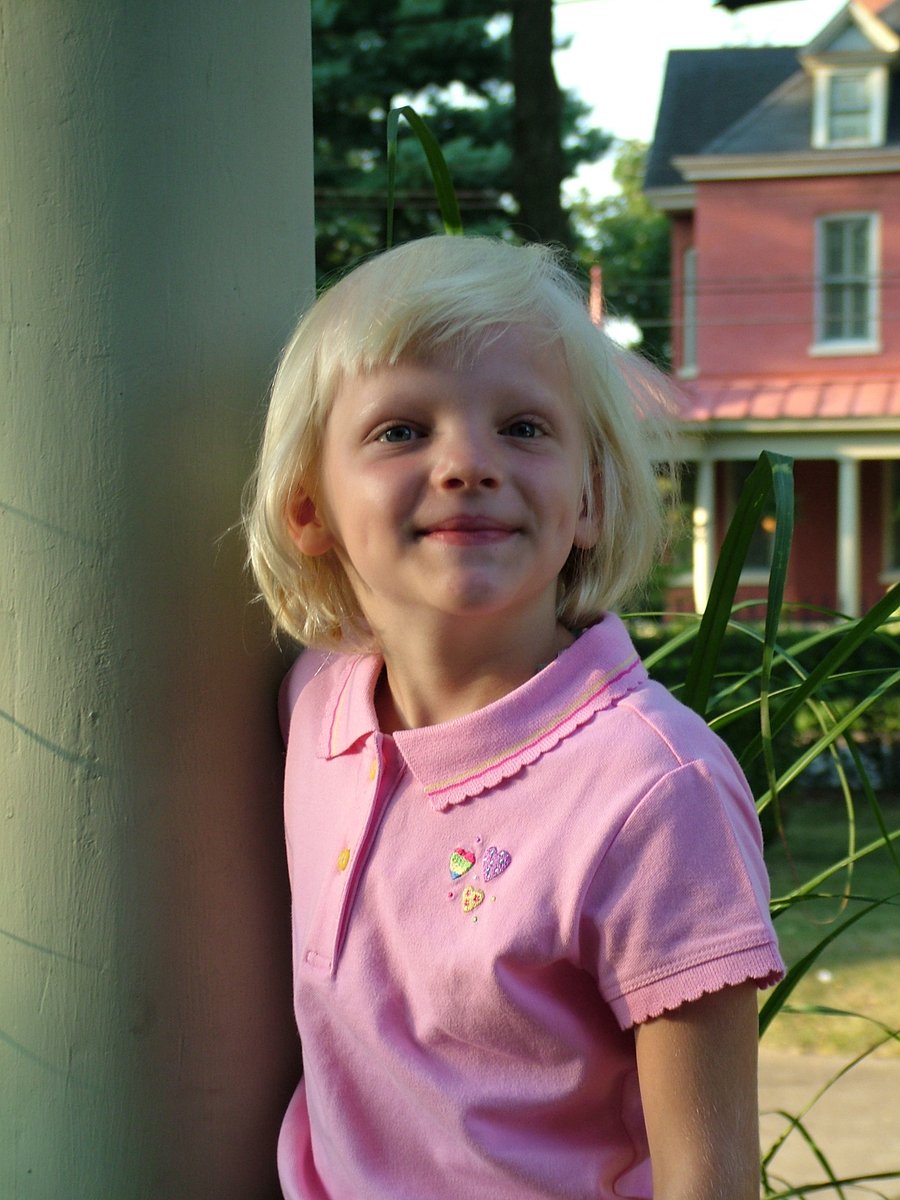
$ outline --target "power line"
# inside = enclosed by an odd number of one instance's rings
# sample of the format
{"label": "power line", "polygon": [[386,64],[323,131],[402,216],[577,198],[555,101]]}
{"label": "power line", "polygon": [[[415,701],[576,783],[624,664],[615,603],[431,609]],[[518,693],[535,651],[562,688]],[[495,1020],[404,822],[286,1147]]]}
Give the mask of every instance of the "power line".
{"label": "power line", "polygon": [[[710,318],[698,318],[692,321],[686,321],[682,318],[666,317],[639,319],[631,316],[624,308],[618,313],[611,305],[607,310],[607,315],[617,318],[633,320],[643,328],[664,328],[681,329],[689,325],[695,329],[713,328],[788,327],[805,326],[812,329],[813,323],[810,315],[791,317],[765,316],[754,317],[742,316]],[[878,324],[883,326],[892,322],[900,322],[900,310],[878,313]]]}
{"label": "power line", "polygon": [[726,283],[698,284],[690,289],[674,289],[670,279],[635,276],[618,279],[608,279],[606,287],[609,293],[636,290],[663,292],[672,289],[673,295],[694,300],[725,297],[755,299],[792,295],[799,296],[814,294],[831,285],[838,287],[857,286],[882,292],[893,290],[900,286],[900,273],[889,273],[874,280],[856,281],[833,280],[823,277],[797,277],[796,282],[787,283],[751,280],[742,281],[739,276]]}
{"label": "power line", "polygon": [[511,15],[513,4],[498,4],[493,12],[450,15],[440,13],[408,14],[401,16],[384,15],[379,17],[371,17],[363,21],[338,17],[329,25],[313,22],[313,32],[315,36],[326,35],[341,37],[352,37],[375,33],[382,35],[389,35],[405,28],[418,28],[438,26],[460,26],[466,23],[477,23],[484,27],[497,18]]}
{"label": "power line", "polygon": [[[493,12],[462,14],[451,16],[439,13],[409,14],[393,17],[388,14],[381,18],[369,18],[364,24],[345,19],[337,18],[330,24],[314,24],[313,30],[316,35],[329,35],[341,37],[352,37],[368,33],[389,34],[408,27],[413,28],[431,27],[441,25],[459,25],[465,22],[477,22],[484,26],[499,17],[511,17],[515,6],[515,0],[510,0],[505,4],[498,4]],[[554,0],[553,8],[566,7],[576,4],[600,2],[597,0]]]}

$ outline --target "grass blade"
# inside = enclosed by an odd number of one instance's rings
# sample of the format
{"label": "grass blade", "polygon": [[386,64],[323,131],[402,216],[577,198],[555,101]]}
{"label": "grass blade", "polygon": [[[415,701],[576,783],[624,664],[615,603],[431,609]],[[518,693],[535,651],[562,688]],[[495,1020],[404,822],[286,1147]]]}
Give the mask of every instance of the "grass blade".
{"label": "grass blade", "polygon": [[[842,857],[834,862],[825,870],[820,872],[790,893],[773,898],[770,907],[775,918],[800,900],[812,897],[815,889],[852,864],[858,863],[869,855],[885,849],[888,842],[892,842],[900,839],[900,828],[888,833],[886,838],[882,836],[862,847],[856,849],[851,855]],[[896,898],[893,895],[883,898],[882,902],[892,902]]]}
{"label": "grass blade", "polygon": [[[885,594],[863,617],[853,623],[837,644],[820,661],[790,698],[776,709],[771,718],[771,732],[773,736],[793,717],[809,695],[813,693],[834,674],[843,663],[879,626],[883,624],[900,609],[900,584],[895,584]],[[741,762],[744,767],[762,750],[762,739],[760,735],[749,744],[741,757]]]}
{"label": "grass blade", "polygon": [[759,1015],[759,1036],[762,1037],[777,1014],[796,987],[809,970],[824,949],[842,933],[872,910],[896,897],[886,897],[870,903],[844,921],[813,947],[806,955],[791,966],[782,980],[776,986],[764,1004]]}
{"label": "grass blade", "polygon": [[[789,1129],[779,1145],[783,1143],[788,1134],[796,1130],[804,1140],[826,1175],[830,1186],[834,1187],[840,1200],[846,1200],[846,1194],[843,1189],[840,1181],[810,1132],[804,1124],[801,1117],[792,1115],[784,1110],[776,1110],[776,1114],[785,1118],[789,1123]],[[766,1167],[771,1158],[779,1147],[777,1145],[768,1158],[763,1161]]]}
{"label": "grass blade", "polygon": [[769,582],[769,598],[766,627],[766,641],[773,645],[780,612],[793,523],[792,459],[764,451],[742,490],[735,513],[724,538],[707,605],[701,621],[696,644],[681,697],[682,701],[701,715],[705,715],[722,641],[731,616],[735,595],[752,535],[757,526],[767,497],[774,492],[776,508],[776,550]]}
{"label": "grass blade", "polygon": [[[765,1200],[803,1200],[817,1193],[833,1189],[834,1185],[830,1180],[820,1182],[791,1186],[786,1190],[775,1192],[767,1190],[765,1194]],[[839,1186],[846,1187],[858,1187],[862,1185],[876,1183],[892,1179],[900,1178],[900,1172],[881,1172],[876,1173],[843,1177],[836,1181]],[[872,1189],[866,1189],[873,1195],[888,1200],[883,1193],[876,1192]]]}
{"label": "grass blade", "polygon": [[[771,483],[775,503],[776,523],[772,559],[770,567],[760,686],[760,736],[762,740],[765,769],[770,791],[777,806],[777,783],[770,709],[772,671],[793,533],[794,499],[792,460],[778,456],[769,456]],[[779,827],[781,826],[780,813],[776,807]]]}
{"label": "grass blade", "polygon": [[407,105],[390,111],[387,118],[387,203],[386,248],[392,247],[396,186],[397,150],[400,117],[404,117],[417,137],[428,162],[445,232],[454,235],[462,235],[463,229],[458,202],[449,169],[438,142],[424,120],[412,107]]}
{"label": "grass blade", "polygon": [[[777,781],[777,788],[783,788],[794,779],[815,759],[825,750],[875,702],[900,682],[900,669],[887,677],[849,712],[834,722],[827,732],[814,743],[785,770]],[[771,789],[758,799],[757,807],[760,812],[773,800],[775,793]]]}

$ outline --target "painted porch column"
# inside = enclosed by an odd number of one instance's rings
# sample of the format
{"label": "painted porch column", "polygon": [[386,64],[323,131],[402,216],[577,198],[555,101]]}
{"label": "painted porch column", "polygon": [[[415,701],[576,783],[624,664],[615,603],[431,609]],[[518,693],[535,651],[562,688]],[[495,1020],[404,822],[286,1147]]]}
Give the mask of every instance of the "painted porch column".
{"label": "painted porch column", "polygon": [[694,606],[697,613],[704,613],[708,599],[715,567],[716,548],[715,513],[715,462],[703,458],[697,464],[695,499],[693,515],[692,568]]}
{"label": "painted porch column", "polygon": [[859,462],[850,458],[839,458],[838,463],[837,535],[837,602],[839,610],[853,617],[860,616],[860,515],[859,492]]}
{"label": "painted porch column", "polygon": [[277,664],[260,610],[249,610],[241,541],[233,531],[262,403],[278,349],[313,284],[309,21],[306,0],[258,0],[242,6],[214,0],[81,0],[78,4],[0,0],[0,167],[4,181],[0,220],[2,383],[0,445],[0,1195],[18,1200],[267,1200],[278,1196],[273,1151],[279,1119],[298,1066],[290,1009],[289,932],[279,804],[280,749],[271,714]]}

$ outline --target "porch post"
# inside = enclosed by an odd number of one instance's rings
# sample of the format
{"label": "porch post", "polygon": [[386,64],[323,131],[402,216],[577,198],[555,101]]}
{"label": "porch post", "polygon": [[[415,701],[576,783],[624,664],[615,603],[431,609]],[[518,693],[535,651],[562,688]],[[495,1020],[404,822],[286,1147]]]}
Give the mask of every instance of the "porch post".
{"label": "porch post", "polygon": [[859,464],[857,460],[841,456],[838,461],[837,536],[837,603],[839,610],[854,618],[860,614],[860,549]]}
{"label": "porch post", "polygon": [[279,349],[313,285],[310,43],[308,1],[81,0],[77,3],[0,1],[0,164],[3,176],[0,308],[0,797],[0,1196],[26,1200],[275,1200],[277,1127],[299,1067],[291,1010],[289,909],[280,816],[280,754],[273,704],[279,664],[259,607],[250,608],[240,538],[233,531],[267,387]]}
{"label": "porch post", "polygon": [[709,596],[715,565],[716,536],[715,523],[715,462],[709,459],[701,459],[697,465],[695,500],[693,516],[692,567],[694,606],[698,613],[704,613]]}

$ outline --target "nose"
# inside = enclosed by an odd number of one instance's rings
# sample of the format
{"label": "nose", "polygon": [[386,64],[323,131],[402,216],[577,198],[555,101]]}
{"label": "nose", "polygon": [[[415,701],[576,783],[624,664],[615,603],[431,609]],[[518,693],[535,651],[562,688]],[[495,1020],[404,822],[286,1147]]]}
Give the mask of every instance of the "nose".
{"label": "nose", "polygon": [[433,476],[436,486],[445,490],[497,489],[503,480],[497,447],[493,445],[491,431],[480,431],[465,426],[446,433],[439,441]]}

